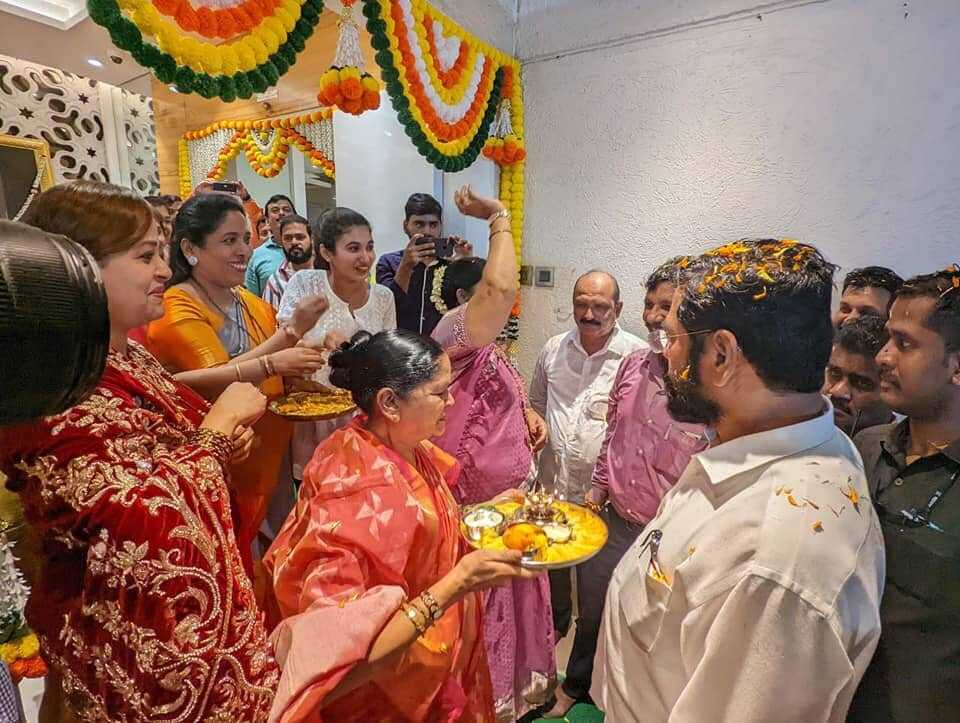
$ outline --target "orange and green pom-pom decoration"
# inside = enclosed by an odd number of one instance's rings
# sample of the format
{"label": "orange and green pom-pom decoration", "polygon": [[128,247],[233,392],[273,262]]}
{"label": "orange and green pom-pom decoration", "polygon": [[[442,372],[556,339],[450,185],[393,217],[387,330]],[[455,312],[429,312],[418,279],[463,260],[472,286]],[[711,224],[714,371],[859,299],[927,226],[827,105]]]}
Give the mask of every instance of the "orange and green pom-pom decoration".
{"label": "orange and green pom-pom decoration", "polygon": [[336,107],[345,112],[358,116],[366,110],[374,110],[380,107],[379,82],[368,73],[362,73],[355,67],[351,66],[340,68],[333,66],[321,76],[320,89],[317,99],[322,106]]}

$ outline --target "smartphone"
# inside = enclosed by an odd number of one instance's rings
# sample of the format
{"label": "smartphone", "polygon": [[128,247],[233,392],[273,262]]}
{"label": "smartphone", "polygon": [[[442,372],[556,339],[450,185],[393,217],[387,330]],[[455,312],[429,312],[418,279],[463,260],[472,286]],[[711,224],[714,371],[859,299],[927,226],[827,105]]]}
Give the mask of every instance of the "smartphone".
{"label": "smartphone", "polygon": [[454,254],[456,245],[456,239],[445,237],[434,239],[435,251],[435,256],[438,258],[449,258]]}
{"label": "smartphone", "polygon": [[237,193],[239,187],[236,182],[214,182],[212,185],[214,191],[226,192],[231,193]]}

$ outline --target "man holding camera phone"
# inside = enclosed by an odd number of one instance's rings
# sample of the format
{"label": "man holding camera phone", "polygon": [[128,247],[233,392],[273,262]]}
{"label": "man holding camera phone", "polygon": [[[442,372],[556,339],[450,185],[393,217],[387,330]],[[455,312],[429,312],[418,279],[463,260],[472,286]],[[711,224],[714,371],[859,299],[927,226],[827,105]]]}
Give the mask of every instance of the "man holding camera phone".
{"label": "man holding camera phone", "polygon": [[442,316],[431,300],[435,269],[457,258],[467,257],[473,254],[472,244],[458,237],[443,237],[442,206],[432,195],[421,193],[410,195],[406,203],[403,229],[409,240],[405,249],[383,255],[377,263],[376,281],[392,290],[396,303],[398,327],[429,336]]}

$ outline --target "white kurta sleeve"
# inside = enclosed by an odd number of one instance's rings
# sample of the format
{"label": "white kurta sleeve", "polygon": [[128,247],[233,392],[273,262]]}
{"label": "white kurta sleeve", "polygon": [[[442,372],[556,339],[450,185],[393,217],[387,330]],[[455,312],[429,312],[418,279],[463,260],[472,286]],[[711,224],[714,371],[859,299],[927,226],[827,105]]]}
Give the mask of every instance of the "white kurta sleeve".
{"label": "white kurta sleeve", "polygon": [[853,694],[859,681],[832,621],[797,593],[774,581],[755,575],[746,577],[727,593],[696,608],[685,618],[681,635],[682,655],[688,680],[668,719],[679,723],[735,721],[844,721]]}
{"label": "white kurta sleeve", "polygon": [[297,304],[305,297],[311,295],[310,286],[307,282],[310,274],[297,272],[290,279],[284,291],[280,306],[277,315],[278,321],[289,321],[292,317]]}

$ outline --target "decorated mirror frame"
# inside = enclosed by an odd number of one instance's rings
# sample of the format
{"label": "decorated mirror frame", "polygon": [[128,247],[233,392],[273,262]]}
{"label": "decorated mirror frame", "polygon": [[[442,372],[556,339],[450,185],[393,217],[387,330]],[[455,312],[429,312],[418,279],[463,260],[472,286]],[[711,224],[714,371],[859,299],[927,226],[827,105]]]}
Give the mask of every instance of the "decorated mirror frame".
{"label": "decorated mirror frame", "polygon": [[50,148],[47,142],[41,139],[24,138],[16,136],[0,134],[0,149],[10,148],[33,152],[36,174],[32,181],[25,200],[19,209],[7,209],[11,219],[16,220],[25,210],[36,194],[53,186],[54,179]]}

